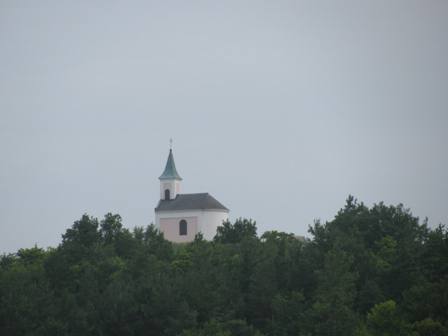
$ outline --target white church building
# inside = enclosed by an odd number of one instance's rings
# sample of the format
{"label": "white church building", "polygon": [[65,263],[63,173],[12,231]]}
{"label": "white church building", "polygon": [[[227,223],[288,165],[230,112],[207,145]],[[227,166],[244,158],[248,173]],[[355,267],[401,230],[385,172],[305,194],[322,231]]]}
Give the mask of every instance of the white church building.
{"label": "white church building", "polygon": [[197,233],[202,233],[203,237],[208,240],[212,240],[216,233],[217,227],[221,225],[223,221],[228,219],[229,210],[212,196],[208,193],[202,193],[184,194],[180,193],[182,179],[177,172],[173,156],[172,149],[170,150],[165,169],[159,178],[160,182],[160,199],[155,210],[155,225],[164,235],[165,239],[178,243],[192,241]]}

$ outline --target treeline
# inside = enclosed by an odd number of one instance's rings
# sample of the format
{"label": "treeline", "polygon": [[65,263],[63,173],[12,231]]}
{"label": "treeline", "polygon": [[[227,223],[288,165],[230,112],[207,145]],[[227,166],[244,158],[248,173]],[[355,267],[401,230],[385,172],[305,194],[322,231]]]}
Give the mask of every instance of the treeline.
{"label": "treeline", "polygon": [[432,230],[401,206],[387,206],[381,203],[370,208],[349,197],[344,208],[340,210],[332,221],[324,223],[315,222],[310,228],[311,239],[303,241],[287,233],[269,231],[258,237],[254,221],[242,219],[222,225],[212,243],[198,235],[193,243],[178,245],[170,243],[152,226],[135,228],[132,232],[122,227],[120,215],[107,214],[101,221],[85,215],[67,230],[58,248],[44,250],[39,248],[21,249],[15,254],[5,255],[0,258],[0,335],[146,335],[219,336],[236,335],[396,336],[404,335],[427,336],[448,335],[448,233],[444,225]]}

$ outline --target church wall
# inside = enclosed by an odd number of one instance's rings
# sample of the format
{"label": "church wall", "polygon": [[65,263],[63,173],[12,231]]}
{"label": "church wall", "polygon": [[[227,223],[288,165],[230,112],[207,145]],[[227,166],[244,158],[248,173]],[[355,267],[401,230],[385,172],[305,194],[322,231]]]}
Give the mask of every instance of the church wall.
{"label": "church wall", "polygon": [[200,223],[200,230],[204,236],[205,240],[212,240],[216,234],[217,227],[222,225],[223,221],[228,219],[228,213],[220,211],[204,211]]}
{"label": "church wall", "polygon": [[[178,243],[183,242],[188,242],[193,240],[198,231],[198,217],[174,217],[172,218],[160,218],[160,229],[164,234],[165,239]],[[187,235],[179,235],[179,223],[182,219],[187,221]]]}
{"label": "church wall", "polygon": [[[216,230],[218,226],[222,225],[223,220],[228,219],[228,213],[224,211],[208,210],[209,211],[199,210],[191,210],[189,211],[178,211],[156,212],[156,227],[163,232],[166,239],[175,242],[182,242],[191,241],[194,239],[194,235],[198,232],[202,232],[205,240],[212,240],[216,233]],[[188,224],[188,236],[179,236],[178,224],[181,219],[186,219]],[[193,218],[193,217],[197,218],[195,232],[191,237],[190,234],[190,225],[187,218]],[[189,237],[188,239],[184,237]]]}
{"label": "church wall", "polygon": [[[175,211],[155,212],[156,221],[155,225],[160,231],[164,233],[165,239],[175,242],[185,242],[194,240],[195,234],[200,231],[200,223],[201,211],[195,210],[188,210],[184,211]],[[194,234],[191,237],[190,232],[191,232],[190,227],[188,220],[187,219],[188,229],[188,235],[186,236],[179,236],[179,229],[178,225],[180,220],[193,217],[196,218],[196,226]],[[162,228],[161,223],[166,222],[167,224],[167,220],[170,220],[169,224],[174,222],[168,228],[166,223]],[[165,230],[169,230],[166,234]],[[184,238],[188,237],[188,239]]]}
{"label": "church wall", "polygon": [[165,180],[160,183],[160,199],[164,199],[165,197],[165,189],[169,189],[170,191],[170,199],[175,199],[176,195],[180,193],[180,182],[176,180]]}
{"label": "church wall", "polygon": [[160,220],[164,218],[170,218],[191,217],[197,217],[201,216],[202,211],[198,210],[179,210],[175,211],[159,211],[155,213],[156,219],[156,227],[160,229]]}

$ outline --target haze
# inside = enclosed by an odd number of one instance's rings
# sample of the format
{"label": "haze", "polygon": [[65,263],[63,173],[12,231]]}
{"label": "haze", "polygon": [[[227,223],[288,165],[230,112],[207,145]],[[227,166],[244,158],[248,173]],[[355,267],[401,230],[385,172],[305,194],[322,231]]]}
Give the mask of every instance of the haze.
{"label": "haze", "polygon": [[159,194],[159,179],[167,158],[171,136],[174,140],[174,158],[183,181],[182,192],[209,192],[231,210],[231,218],[248,217],[257,220],[259,233],[276,229],[305,236],[314,219],[331,220],[350,193],[368,205],[381,201],[390,204],[402,203],[421,219],[428,216],[431,227],[448,221],[448,61],[448,2],[443,0],[318,1],[5,1],[0,1],[0,253],[33,246],[57,246],[64,231],[85,213],[101,218],[107,211],[121,214],[126,228],[152,223]]}

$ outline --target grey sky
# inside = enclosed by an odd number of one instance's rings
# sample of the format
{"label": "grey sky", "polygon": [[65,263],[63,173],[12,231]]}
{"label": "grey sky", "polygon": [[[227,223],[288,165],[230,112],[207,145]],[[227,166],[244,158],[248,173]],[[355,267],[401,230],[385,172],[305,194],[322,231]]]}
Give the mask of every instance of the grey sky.
{"label": "grey sky", "polygon": [[428,216],[431,226],[448,220],[448,0],[304,1],[0,1],[0,253],[34,245],[56,246],[65,230],[85,212],[101,218],[108,211],[121,213],[126,228],[150,224],[159,194],[159,176],[165,164],[170,136],[174,138],[174,154],[178,170],[183,178],[183,192],[209,192],[231,210],[231,217],[250,217],[258,221],[259,232],[272,229],[303,234],[315,218],[332,219],[350,193],[370,205],[374,202],[403,203],[420,217]]}

